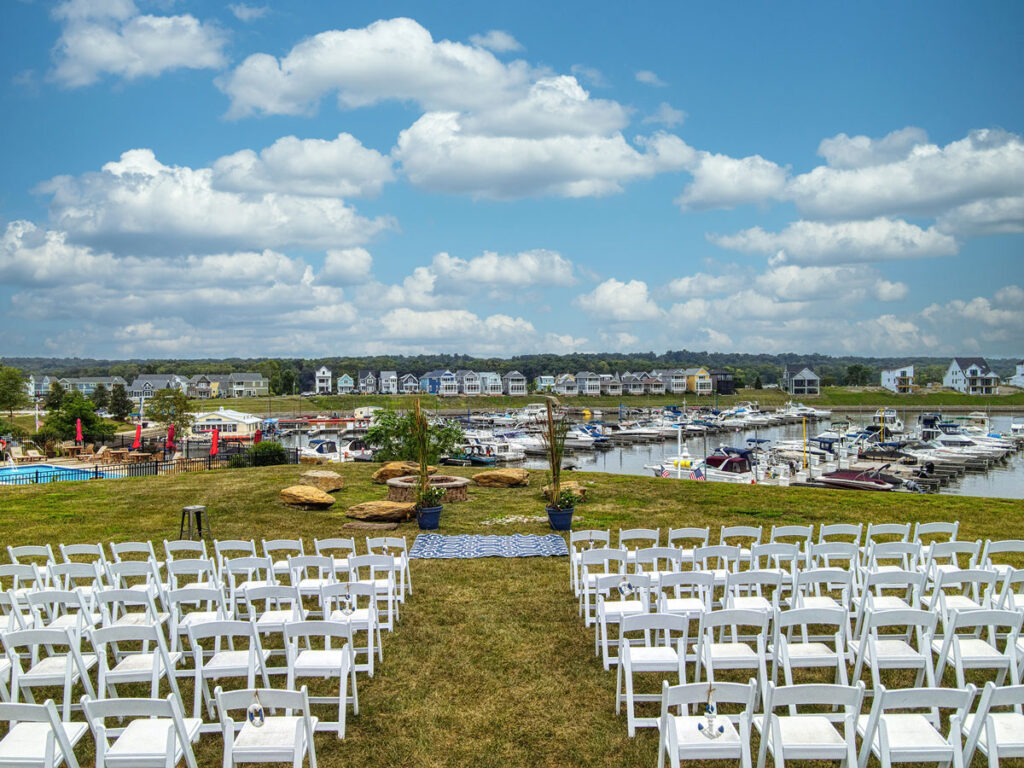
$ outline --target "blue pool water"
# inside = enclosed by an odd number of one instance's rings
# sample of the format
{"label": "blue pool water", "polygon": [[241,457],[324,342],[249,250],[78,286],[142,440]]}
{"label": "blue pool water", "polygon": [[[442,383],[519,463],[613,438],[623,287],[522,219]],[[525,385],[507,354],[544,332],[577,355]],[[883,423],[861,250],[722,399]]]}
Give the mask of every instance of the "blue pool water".
{"label": "blue pool water", "polygon": [[97,475],[96,471],[44,464],[37,464],[16,467],[0,467],[0,485],[15,485],[64,481],[76,481],[92,479],[97,477],[106,478],[105,474],[101,472]]}

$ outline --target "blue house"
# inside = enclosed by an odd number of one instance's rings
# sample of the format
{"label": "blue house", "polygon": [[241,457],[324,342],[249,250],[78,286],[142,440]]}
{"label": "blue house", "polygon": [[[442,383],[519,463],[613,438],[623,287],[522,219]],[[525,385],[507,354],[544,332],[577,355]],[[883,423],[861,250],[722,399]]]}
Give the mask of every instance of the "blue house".
{"label": "blue house", "polygon": [[423,374],[420,378],[420,390],[425,393],[443,396],[453,396],[458,394],[458,383],[456,377],[451,371],[445,370],[434,370]]}
{"label": "blue house", "polygon": [[351,394],[355,387],[355,383],[352,377],[348,373],[343,373],[337,377],[336,383],[337,393],[340,394]]}

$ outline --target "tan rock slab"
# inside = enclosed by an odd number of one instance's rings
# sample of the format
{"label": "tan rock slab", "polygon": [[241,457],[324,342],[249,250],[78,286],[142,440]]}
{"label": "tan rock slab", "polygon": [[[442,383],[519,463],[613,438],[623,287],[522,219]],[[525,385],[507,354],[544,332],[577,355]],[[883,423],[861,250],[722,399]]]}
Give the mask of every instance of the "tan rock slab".
{"label": "tan rock slab", "polygon": [[300,484],[312,486],[318,488],[326,493],[330,493],[337,490],[341,490],[344,486],[344,479],[336,472],[328,470],[310,470],[303,473],[300,477]]}
{"label": "tan rock slab", "polygon": [[[583,486],[577,481],[562,481],[560,484],[560,490],[571,490],[585,500],[587,496],[587,488]],[[543,492],[546,498],[550,490],[550,485],[545,485],[543,488]]]}
{"label": "tan rock slab", "polygon": [[482,472],[475,475],[473,479],[476,484],[483,487],[516,487],[529,485],[529,473],[526,469],[514,468],[506,468]]}
{"label": "tan rock slab", "polygon": [[317,465],[326,464],[327,460],[323,458],[314,456],[300,456],[299,460],[300,464],[311,465]]}
{"label": "tan rock slab", "polygon": [[[373,482],[380,484],[385,484],[388,480],[399,477],[418,474],[419,472],[419,466],[417,463],[405,461],[397,461],[386,463],[372,475]],[[437,468],[432,466],[428,466],[428,474],[433,474],[437,472]]]}
{"label": "tan rock slab", "polygon": [[375,530],[389,531],[399,529],[399,524],[395,522],[386,523],[380,522],[351,521],[344,523],[341,527],[345,530],[366,530],[370,531]]}
{"label": "tan rock slab", "polygon": [[351,507],[346,511],[346,516],[355,519],[370,522],[401,522],[415,517],[415,503],[406,503],[381,500],[362,502]]}
{"label": "tan rock slab", "polygon": [[326,509],[335,503],[334,497],[315,487],[307,485],[296,485],[283,489],[280,493],[280,500],[287,505],[307,509]]}

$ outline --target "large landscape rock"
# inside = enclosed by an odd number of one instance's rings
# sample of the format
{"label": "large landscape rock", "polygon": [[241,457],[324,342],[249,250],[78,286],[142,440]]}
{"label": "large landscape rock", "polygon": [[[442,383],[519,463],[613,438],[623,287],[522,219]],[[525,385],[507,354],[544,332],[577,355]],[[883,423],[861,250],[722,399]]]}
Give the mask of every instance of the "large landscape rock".
{"label": "large landscape rock", "polygon": [[474,482],[483,487],[512,487],[527,486],[529,483],[529,474],[527,470],[516,468],[506,468],[482,472],[477,474],[473,478]]}
{"label": "large landscape rock", "polygon": [[326,509],[335,503],[334,497],[315,487],[307,485],[296,485],[283,489],[280,493],[280,500],[285,504],[303,509]]}
{"label": "large landscape rock", "polygon": [[[418,474],[419,472],[419,465],[413,462],[403,461],[395,461],[386,463],[373,474],[372,478],[375,483],[384,484],[389,480],[394,478]],[[437,468],[432,466],[428,466],[428,474],[433,474],[437,472]]]}
{"label": "large landscape rock", "polygon": [[346,511],[346,516],[355,519],[370,522],[401,522],[415,517],[415,503],[404,503],[380,500],[364,502],[351,507]]}
{"label": "large landscape rock", "polygon": [[311,470],[303,473],[300,477],[300,483],[306,485],[318,488],[326,493],[330,493],[337,490],[341,490],[344,486],[343,478],[336,472],[328,470]]}
{"label": "large landscape rock", "polygon": [[316,456],[310,456],[304,455],[299,457],[300,464],[309,465],[319,465],[327,463],[327,459],[322,457]]}
{"label": "large landscape rock", "polygon": [[343,530],[380,531],[390,531],[398,529],[399,524],[394,522],[387,523],[379,522],[351,521],[345,523],[341,526]]}

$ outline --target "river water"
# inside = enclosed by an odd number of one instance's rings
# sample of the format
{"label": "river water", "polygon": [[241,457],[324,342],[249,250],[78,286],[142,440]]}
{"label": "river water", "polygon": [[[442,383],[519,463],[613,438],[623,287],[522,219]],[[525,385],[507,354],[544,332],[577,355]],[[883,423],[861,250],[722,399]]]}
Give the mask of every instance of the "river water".
{"label": "river water", "polygon": [[[675,455],[677,447],[675,441],[667,439],[664,443],[635,444],[618,446],[602,451],[581,451],[571,455],[578,471],[636,475],[651,475],[653,471],[644,469],[644,465],[659,464],[665,455]],[[986,473],[969,473],[940,488],[940,493],[988,497],[1024,499],[1024,452],[1017,452],[1007,462],[997,464]],[[720,433],[706,437],[706,445],[708,453],[721,445],[745,447],[747,438],[766,438],[774,442],[778,440],[800,440],[803,434],[802,424],[795,424],[766,428],[743,430],[733,433]],[[705,437],[682,441],[692,456],[705,455]],[[1011,416],[996,415],[991,417],[993,431],[1009,431]],[[543,458],[531,457],[524,463],[524,467],[542,469],[547,466]],[[828,421],[808,426],[808,436],[816,435],[828,427]]]}

